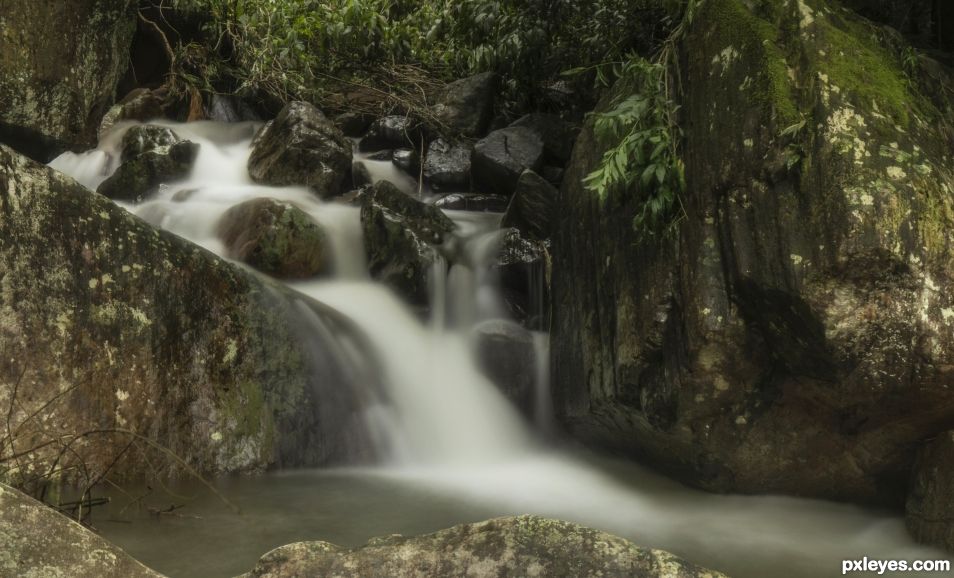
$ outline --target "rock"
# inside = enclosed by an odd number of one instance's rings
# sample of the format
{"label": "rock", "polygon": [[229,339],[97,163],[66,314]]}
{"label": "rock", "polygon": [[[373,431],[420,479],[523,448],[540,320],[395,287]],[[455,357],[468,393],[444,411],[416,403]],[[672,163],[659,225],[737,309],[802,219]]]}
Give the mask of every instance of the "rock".
{"label": "rock", "polygon": [[139,202],[158,191],[160,185],[186,178],[189,175],[201,145],[180,139],[171,129],[155,126],[141,125],[129,128],[123,138],[122,163],[114,174],[100,184],[96,191],[112,199],[133,202]]}
{"label": "rock", "polygon": [[530,169],[536,171],[542,167],[543,159],[543,143],[533,131],[526,127],[510,127],[494,131],[475,145],[472,160],[472,176],[475,183],[486,187],[497,194],[511,195],[523,170]]}
{"label": "rock", "polygon": [[0,146],[0,270],[5,276],[0,288],[0,408],[10,409],[14,390],[19,391],[11,418],[32,441],[116,428],[117,433],[90,434],[64,456],[58,444],[41,448],[30,456],[38,472],[57,466],[76,473],[80,458],[89,472],[109,472],[118,479],[186,475],[186,468],[145,443],[136,443],[137,451],[127,451],[130,430],[172,451],[190,467],[206,475],[353,461],[374,451],[361,426],[361,380],[352,381],[348,374],[358,368],[319,335],[343,332],[360,337],[344,319],[311,300],[230,263],[173,234],[156,230],[125,210],[66,177]]}
{"label": "rock", "polygon": [[442,139],[438,138],[429,145],[425,159],[423,170],[424,177],[436,191],[464,190],[469,189],[472,148],[461,143],[451,143]]}
{"label": "rock", "polygon": [[361,113],[351,112],[346,112],[334,117],[334,123],[342,132],[346,136],[350,138],[357,138],[363,136],[373,122],[373,118]]}
{"label": "rock", "polygon": [[219,222],[218,234],[227,248],[229,257],[243,262],[269,275],[287,279],[298,279],[311,277],[330,272],[330,252],[324,231],[306,213],[294,206],[271,199],[260,198],[244,202],[228,210]]}
{"label": "rock", "polygon": [[98,133],[99,139],[105,135],[120,121],[129,120],[143,122],[159,118],[163,116],[165,108],[165,100],[167,96],[167,91],[163,89],[151,90],[143,88],[139,88],[132,91],[118,103],[112,106],[100,122]]}
{"label": "rock", "polygon": [[534,408],[535,389],[536,381],[537,355],[532,333],[515,322],[503,320],[490,320],[481,323],[472,330],[472,337],[478,369],[500,389],[502,393],[526,415],[531,416]]}
{"label": "rock", "polygon": [[366,158],[369,160],[382,162],[389,161],[393,161],[393,151],[388,149],[383,150],[368,154]]}
{"label": "rock", "polygon": [[420,156],[417,151],[409,149],[396,149],[392,155],[392,162],[397,166],[406,172],[416,177],[420,171]]}
{"label": "rock", "polygon": [[132,0],[78,0],[74,2],[38,3],[32,0],[3,0],[0,27],[0,130],[0,141],[9,145],[38,160],[47,162],[65,150],[85,150],[95,146],[99,122],[112,104],[118,83],[128,64],[128,55],[136,25],[138,3]]}
{"label": "rock", "polygon": [[372,193],[364,197],[361,210],[361,219],[370,274],[388,285],[415,305],[426,304],[428,299],[428,277],[431,267],[441,256],[438,247],[455,228],[455,224],[438,209],[407,196],[388,181],[380,181],[374,185]]}
{"label": "rock", "polygon": [[547,246],[543,243],[524,238],[516,228],[503,230],[503,235],[495,264],[493,269],[498,275],[505,300],[513,317],[533,329],[546,330],[548,313],[546,305],[549,301],[550,272],[548,251]]}
{"label": "rock", "polygon": [[570,576],[582,578],[724,578],[724,574],[703,569],[661,550],[643,549],[621,538],[571,523],[530,516],[520,516],[462,525],[423,536],[407,537],[396,535],[373,539],[360,548],[348,549],[325,542],[301,542],[280,547],[264,555],[252,570],[241,578],[289,578],[301,576],[387,576],[393,578],[444,576]]}
{"label": "rock", "polygon": [[919,542],[954,551],[954,431],[946,431],[927,443],[918,453],[913,469],[906,502],[906,527]]}
{"label": "rock", "polygon": [[542,177],[530,170],[523,172],[518,181],[516,189],[503,218],[501,226],[506,228],[513,227],[518,229],[528,238],[538,240],[549,239],[551,232],[551,218],[553,210],[559,191]]}
{"label": "rock", "polygon": [[[904,71],[877,27],[840,8],[760,12],[741,0],[707,0],[696,14],[677,57],[685,59],[679,113],[685,135],[685,215],[669,234],[634,231],[633,218],[641,209],[640,198],[622,194],[603,203],[580,183],[597,165],[606,145],[595,140],[591,120],[576,145],[554,213],[552,374],[557,415],[575,438],[650,462],[693,485],[720,492],[780,493],[901,506],[917,445],[954,424],[954,295],[947,289],[954,278],[954,177],[949,170],[952,121],[951,93],[919,88],[919,70]],[[602,110],[612,105],[619,91],[602,102]]]}
{"label": "rock", "polygon": [[34,577],[59,576],[94,576],[106,578],[163,578],[160,574],[149,569],[115,546],[80,524],[16,490],[0,483],[0,573],[6,576]]}
{"label": "rock", "polygon": [[562,184],[564,173],[564,169],[548,165],[542,168],[540,175],[549,183],[559,188]]}
{"label": "rock", "polygon": [[255,182],[276,186],[302,185],[310,187],[319,197],[326,198],[342,193],[346,177],[352,162],[352,144],[315,106],[302,102],[293,102],[284,107],[276,118],[267,124],[253,141],[253,149],[248,162],[249,175]]}
{"label": "rock", "polygon": [[261,116],[243,99],[234,95],[225,95],[213,93],[205,114],[208,120],[233,123],[237,122],[254,121],[262,121]]}
{"label": "rock", "polygon": [[359,160],[353,162],[351,171],[352,177],[352,186],[355,188],[360,188],[373,183],[373,178],[366,164]]}
{"label": "rock", "polygon": [[534,113],[523,116],[510,126],[528,128],[536,134],[543,143],[546,159],[561,167],[568,162],[571,156],[574,143],[580,131],[580,127],[555,115],[540,113]]}
{"label": "rock", "polygon": [[490,195],[466,193],[452,193],[444,196],[438,199],[433,203],[435,207],[445,210],[453,210],[483,212],[494,212],[501,213],[505,211],[508,204],[508,198],[498,195]]}
{"label": "rock", "polygon": [[418,148],[421,140],[421,129],[419,123],[407,116],[401,115],[391,115],[379,119],[372,123],[368,132],[358,145],[361,152],[373,152],[385,149]]}
{"label": "rock", "polygon": [[493,116],[495,99],[499,83],[499,77],[494,72],[486,72],[452,82],[446,86],[433,110],[439,121],[446,126],[450,133],[456,136],[471,137],[483,136]]}

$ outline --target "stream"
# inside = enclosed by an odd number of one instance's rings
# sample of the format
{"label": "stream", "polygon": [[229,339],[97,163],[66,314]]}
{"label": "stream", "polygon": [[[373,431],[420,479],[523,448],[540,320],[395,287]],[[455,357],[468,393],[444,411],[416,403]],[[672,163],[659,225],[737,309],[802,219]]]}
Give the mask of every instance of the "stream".
{"label": "stream", "polygon": [[[452,211],[466,263],[441,263],[432,286],[430,319],[423,320],[392,292],[367,276],[358,207],[321,200],[303,187],[264,187],[249,180],[246,165],[257,123],[157,123],[202,146],[192,173],[187,181],[164,185],[156,196],[138,205],[122,205],[145,220],[224,256],[226,250],[215,234],[220,217],[230,207],[253,198],[270,197],[295,204],[322,225],[331,239],[335,271],[330,279],[291,283],[292,288],[348,316],[369,338],[376,366],[382,367],[386,401],[370,403],[363,421],[382,459],[373,467],[287,471],[217,480],[217,490],[242,509],[235,514],[212,493],[192,481],[165,488],[133,487],[111,492],[112,503],[94,515],[95,529],[144,563],[172,577],[226,577],[246,572],[263,553],[277,546],[300,540],[322,540],[355,547],[376,536],[394,533],[416,534],[496,516],[531,513],[574,521],[626,537],[640,545],[661,548],[737,578],[838,576],[842,559],[946,559],[945,553],[915,544],[907,534],[901,514],[821,501],[773,496],[721,496],[689,489],[639,466],[556,445],[542,432],[550,428],[547,363],[539,363],[533,423],[523,417],[476,368],[468,338],[474,324],[503,316],[505,309],[491,267],[498,238],[499,214]],[[65,153],[50,165],[94,190],[117,166],[122,133],[130,124],[122,124],[105,136],[97,149],[83,154]],[[374,179],[389,179],[408,193],[431,197],[390,162],[360,158]],[[153,515],[146,506],[165,507],[172,503],[185,506],[167,515]],[[536,334],[537,352],[546,353],[546,334]]]}

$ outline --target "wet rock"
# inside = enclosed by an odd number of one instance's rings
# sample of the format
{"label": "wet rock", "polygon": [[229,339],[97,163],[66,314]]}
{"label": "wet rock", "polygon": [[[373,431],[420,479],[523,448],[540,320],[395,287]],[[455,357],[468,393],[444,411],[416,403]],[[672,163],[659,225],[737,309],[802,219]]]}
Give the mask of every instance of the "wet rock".
{"label": "wet rock", "polygon": [[160,574],[149,569],[112,544],[82,525],[16,490],[0,483],[0,569],[5,576],[33,577],[74,576],[94,576],[106,578],[163,578]]}
{"label": "wet rock", "polygon": [[469,189],[472,147],[459,143],[451,143],[438,137],[428,147],[423,169],[424,179],[429,182],[435,190],[441,191],[464,190]]}
{"label": "wet rock", "polygon": [[366,155],[368,160],[384,162],[385,161],[393,161],[393,151],[388,149],[383,150],[379,151]]}
{"label": "wet rock", "polygon": [[246,263],[260,271],[279,278],[292,279],[306,278],[330,272],[330,252],[324,231],[306,213],[294,206],[271,199],[261,198],[248,201],[231,208],[223,216],[218,228],[218,234],[227,248],[229,257]]}
{"label": "wet rock", "polygon": [[419,123],[408,116],[402,115],[390,115],[377,120],[372,123],[368,132],[359,143],[359,150],[363,152],[373,152],[385,149],[412,148],[417,148],[421,140],[421,128]]}
{"label": "wet rock", "polygon": [[523,116],[510,126],[519,127],[526,127],[535,133],[542,141],[547,161],[552,162],[557,165],[562,166],[568,162],[571,156],[574,143],[580,131],[580,127],[555,115],[542,113],[534,113]]}
{"label": "wet rock", "polygon": [[249,176],[258,183],[276,186],[300,185],[309,187],[320,197],[327,198],[343,192],[346,178],[352,163],[352,144],[337,127],[312,105],[302,102],[292,102],[285,107],[274,120],[268,123],[254,139],[248,164]]}
{"label": "wet rock", "polygon": [[434,206],[444,210],[453,210],[483,212],[494,212],[501,213],[505,211],[509,202],[506,197],[499,195],[487,195],[476,193],[452,193],[444,196],[434,202]]}
{"label": "wet rock", "polygon": [[472,332],[472,337],[477,364],[480,371],[498,387],[504,395],[526,415],[532,415],[536,380],[536,350],[532,333],[517,323],[505,320],[490,320],[477,325]]}
{"label": "wet rock", "polygon": [[167,91],[163,89],[152,90],[143,88],[139,88],[130,92],[118,103],[112,106],[103,118],[99,126],[98,133],[100,138],[110,131],[117,123],[126,120],[145,122],[162,117],[164,113],[167,95]]}
{"label": "wet rock", "polygon": [[121,164],[114,174],[100,184],[97,192],[112,199],[133,202],[139,202],[158,191],[160,185],[183,179],[188,177],[201,145],[183,140],[170,129],[151,125],[142,125],[129,128],[123,137],[122,146]]}
{"label": "wet rock", "polygon": [[495,99],[500,79],[495,73],[486,72],[453,82],[446,87],[434,108],[435,115],[447,128],[451,134],[466,137],[479,137],[484,135],[493,116]]}
{"label": "wet rock", "polygon": [[205,114],[208,120],[233,123],[237,122],[254,121],[261,121],[263,120],[256,110],[251,107],[244,99],[234,95],[226,95],[213,93]]}
{"label": "wet rock", "polygon": [[532,171],[528,170],[522,173],[518,182],[514,195],[511,199],[502,221],[502,227],[513,227],[519,229],[523,235],[531,239],[540,240],[549,239],[551,232],[551,219],[553,208],[559,191],[542,177]]}
{"label": "wet rock", "polygon": [[65,150],[85,150],[95,146],[99,122],[112,104],[118,83],[128,63],[128,55],[136,25],[137,3],[132,0],[81,0],[59,3],[38,3],[31,0],[5,0],[2,7],[3,18],[0,24],[0,104],[0,141],[38,160],[46,162]]}
{"label": "wet rock", "polygon": [[565,170],[563,168],[547,165],[542,168],[540,174],[547,182],[558,188],[562,185]]}
{"label": "wet rock", "polygon": [[496,262],[493,269],[498,274],[503,294],[512,316],[532,329],[542,330],[547,328],[549,293],[549,256],[546,244],[523,237],[518,229],[512,228],[504,230]]}
{"label": "wet rock", "polygon": [[362,199],[361,219],[370,274],[387,284],[415,305],[427,304],[428,296],[428,277],[431,267],[441,256],[438,248],[455,227],[452,221],[438,209],[407,196],[388,181],[379,181],[374,186],[371,194]]}
{"label": "wet rock", "polygon": [[906,504],[906,524],[909,531],[919,542],[954,551],[954,431],[946,431],[926,443],[918,453],[913,469]]}
{"label": "wet rock", "polygon": [[352,186],[355,188],[360,188],[373,183],[373,178],[367,166],[364,162],[358,160],[353,162],[351,171],[352,177]]}
{"label": "wet rock", "polygon": [[406,172],[415,176],[419,175],[420,169],[420,156],[417,151],[409,149],[398,149],[393,152],[392,158],[392,162],[397,166]]}
{"label": "wet rock", "polygon": [[528,127],[508,127],[491,133],[475,145],[472,160],[472,176],[475,183],[481,185],[498,194],[508,195],[512,194],[520,176],[525,169],[540,170],[543,162],[543,144],[539,137]]}
{"label": "wet rock", "polygon": [[351,112],[346,112],[334,117],[334,123],[342,132],[346,136],[350,138],[358,138],[364,135],[373,121],[373,117],[361,113]]}
{"label": "wet rock", "polygon": [[423,536],[409,537],[394,535],[373,539],[360,548],[348,549],[325,542],[301,542],[277,548],[263,556],[254,568],[241,578],[290,578],[298,576],[388,576],[394,578],[433,576],[570,576],[585,578],[725,578],[721,573],[703,569],[663,551],[641,548],[621,538],[571,523],[530,516],[520,516],[462,525]]}

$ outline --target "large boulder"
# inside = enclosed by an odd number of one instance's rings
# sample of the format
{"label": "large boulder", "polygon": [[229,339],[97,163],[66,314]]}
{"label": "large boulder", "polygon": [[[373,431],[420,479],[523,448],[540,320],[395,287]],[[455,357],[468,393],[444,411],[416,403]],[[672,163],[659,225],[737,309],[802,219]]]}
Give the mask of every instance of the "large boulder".
{"label": "large boulder", "polygon": [[[954,207],[954,178],[950,169],[952,137],[951,94],[926,83],[919,68],[905,69],[895,37],[834,4],[807,1],[763,2],[758,10],[742,0],[708,0],[700,6],[677,51],[683,60],[679,116],[683,127],[686,190],[680,197],[685,213],[669,231],[634,230],[634,218],[642,209],[642,197],[619,191],[603,200],[581,182],[596,166],[606,145],[595,138],[591,120],[577,143],[555,211],[552,356],[556,410],[575,437],[650,461],[694,485],[717,491],[785,493],[901,506],[916,444],[950,427],[954,419]],[[622,84],[603,104],[604,109],[629,93]]]}
{"label": "large boulder", "polygon": [[107,471],[117,478],[184,474],[191,469],[208,474],[261,470],[277,466],[316,465],[358,457],[369,447],[360,426],[361,394],[351,394],[348,358],[320,336],[352,331],[345,321],[308,299],[231,264],[173,234],[156,230],[116,205],[66,177],[0,146],[0,349],[0,407],[14,428],[13,452],[30,452],[31,468],[6,472],[17,482],[53,468],[78,476],[80,468],[94,477]]}
{"label": "large boulder", "polygon": [[249,176],[258,183],[276,186],[298,185],[310,187],[319,197],[326,198],[346,191],[346,181],[352,162],[352,144],[335,125],[311,104],[296,101],[285,106],[274,120],[268,123],[254,139],[248,163]]}
{"label": "large boulder", "polygon": [[478,137],[483,136],[493,117],[495,99],[500,79],[494,72],[485,72],[453,82],[446,86],[433,109],[435,116],[449,131],[453,136]]}
{"label": "large boulder", "polygon": [[33,578],[68,576],[83,576],[109,578],[163,578],[160,574],[149,569],[112,544],[77,522],[10,487],[0,484],[0,575]]}
{"label": "large boulder", "polygon": [[97,192],[115,200],[138,202],[158,191],[160,185],[186,178],[191,171],[201,145],[189,141],[183,140],[170,129],[157,126],[141,125],[129,128],[124,135],[122,143],[121,164],[113,174],[99,185]]}
{"label": "large boulder", "polygon": [[437,138],[428,146],[423,168],[423,175],[425,179],[436,191],[463,191],[469,189],[472,147],[459,143],[453,143]]}
{"label": "large boulder", "polygon": [[520,175],[527,169],[537,171],[541,169],[543,162],[543,142],[534,131],[526,127],[509,127],[494,131],[475,145],[472,157],[472,175],[474,182],[497,194],[509,195],[513,193]]}
{"label": "large boulder", "polygon": [[641,548],[622,538],[571,523],[530,516],[519,516],[461,525],[427,535],[412,537],[396,535],[373,539],[360,548],[348,549],[326,542],[301,542],[280,547],[264,555],[254,568],[241,578],[288,578],[304,576],[387,576],[393,578],[418,578],[442,576],[569,576],[584,578],[719,578],[724,574],[696,566],[664,551]]}
{"label": "large boulder", "polygon": [[330,259],[331,253],[324,231],[302,210],[292,205],[267,198],[260,198],[244,202],[231,208],[223,215],[218,227],[219,235],[227,247],[228,256],[248,264],[260,271],[279,278],[295,279],[306,278],[330,272]]}
{"label": "large boulder", "polygon": [[518,229],[526,236],[531,239],[542,240],[550,238],[553,207],[559,192],[552,184],[536,173],[530,170],[525,170],[521,175],[517,183],[515,192],[508,206],[502,221],[502,227],[513,227]]}
{"label": "large boulder", "polygon": [[579,126],[555,115],[542,113],[531,113],[520,118],[511,125],[515,127],[526,127],[533,131],[543,143],[547,160],[561,166],[565,165],[570,159],[573,147],[580,130]]}
{"label": "large boulder", "polygon": [[372,276],[387,284],[416,305],[425,305],[428,299],[428,279],[432,267],[441,257],[440,246],[455,227],[454,223],[438,209],[409,197],[388,181],[382,180],[375,184],[372,191],[362,198],[361,219],[369,269]]}
{"label": "large boulder", "polygon": [[954,551],[954,431],[946,431],[927,443],[918,453],[912,473],[906,504],[906,525],[910,532],[918,541]]}
{"label": "large boulder", "polygon": [[390,115],[376,120],[371,124],[367,134],[359,141],[359,150],[363,152],[373,152],[388,149],[405,148],[409,147],[416,150],[419,146],[422,135],[421,127],[419,122],[407,115]]}
{"label": "large boulder", "polygon": [[537,371],[537,351],[532,333],[517,323],[506,320],[495,319],[482,322],[473,328],[471,337],[479,370],[498,387],[500,391],[526,415],[531,416],[533,412]]}
{"label": "large boulder", "polygon": [[83,150],[95,146],[99,122],[115,99],[116,87],[127,66],[129,50],[136,27],[137,2],[130,0],[79,0],[72,2],[21,0],[1,0],[0,5],[0,102],[0,141],[14,147],[38,160],[48,161],[64,150]]}

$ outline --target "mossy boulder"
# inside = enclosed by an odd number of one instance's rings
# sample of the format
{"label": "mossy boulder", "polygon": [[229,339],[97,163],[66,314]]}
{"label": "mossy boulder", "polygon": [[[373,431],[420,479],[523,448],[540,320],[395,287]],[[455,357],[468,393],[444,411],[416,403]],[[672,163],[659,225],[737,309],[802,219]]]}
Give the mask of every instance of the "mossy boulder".
{"label": "mossy boulder", "polygon": [[[109,201],[56,172],[0,146],[0,351],[0,406],[16,429],[13,451],[32,451],[29,459],[6,471],[7,480],[19,483],[51,468],[63,472],[53,477],[75,478],[85,471],[97,475],[108,470],[112,479],[181,475],[190,469],[209,474],[258,471],[279,466],[312,466],[355,458],[369,452],[360,423],[361,403],[348,380],[354,369],[323,335],[353,332],[344,320],[309,299],[232,264],[172,234],[155,229]],[[65,455],[60,443],[44,443],[51,439],[74,440]]]}
{"label": "mossy boulder", "polygon": [[0,100],[0,141],[44,162],[67,150],[80,150],[95,147],[99,122],[115,99],[116,87],[128,64],[128,55],[136,25],[137,3],[131,0],[78,0],[74,2],[38,2],[31,0],[3,0],[0,4]]}
{"label": "mossy boulder", "polygon": [[652,462],[694,485],[717,491],[785,493],[901,506],[916,444],[948,428],[954,417],[954,235],[951,96],[943,67],[926,68],[927,59],[905,59],[906,47],[897,36],[834,4],[809,0],[781,1],[705,0],[677,48],[683,91],[678,96],[687,188],[681,199],[685,212],[673,232],[650,235],[633,229],[642,198],[620,190],[602,201],[580,181],[595,168],[607,143],[599,142],[589,122],[576,145],[555,210],[553,351],[556,407],[564,423],[578,438]]}
{"label": "mossy boulder", "polygon": [[247,201],[229,209],[223,216],[219,226],[219,235],[227,248],[228,256],[248,264],[260,271],[279,278],[306,278],[330,272],[330,251],[324,230],[302,210],[289,204],[265,198]]}
{"label": "mossy boulder", "polygon": [[181,139],[173,130],[164,127],[148,125],[137,125],[128,129],[123,136],[122,145],[121,164],[113,174],[99,185],[97,192],[112,199],[131,202],[139,202],[157,192],[162,184],[169,183],[186,178],[191,171],[201,145]]}
{"label": "mossy boulder", "polygon": [[325,542],[301,542],[280,547],[264,555],[255,567],[241,578],[290,578],[300,576],[388,576],[394,578],[433,576],[570,576],[584,578],[725,578],[721,573],[704,569],[664,551],[642,548],[622,538],[571,523],[530,516],[519,516],[461,525],[427,535],[412,537],[396,535],[372,539],[365,546],[349,549]]}

